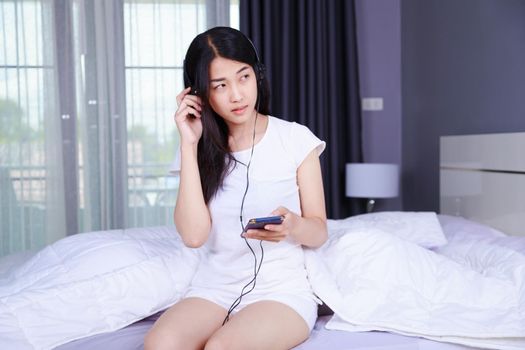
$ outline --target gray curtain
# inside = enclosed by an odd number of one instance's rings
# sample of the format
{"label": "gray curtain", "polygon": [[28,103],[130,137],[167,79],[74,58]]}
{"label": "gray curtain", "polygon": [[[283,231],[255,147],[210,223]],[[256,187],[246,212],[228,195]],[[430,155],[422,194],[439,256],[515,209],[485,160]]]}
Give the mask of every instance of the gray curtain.
{"label": "gray curtain", "polygon": [[345,198],[345,190],[344,169],[347,162],[362,162],[360,104],[358,70],[355,9],[353,0],[292,0],[288,1],[272,0],[240,0],[240,29],[252,39],[266,68],[266,75],[269,80],[272,94],[271,103],[272,114],[287,120],[296,121],[307,126],[319,137],[327,142],[327,148],[321,159],[325,189],[328,217],[336,219],[363,212],[363,201]]}

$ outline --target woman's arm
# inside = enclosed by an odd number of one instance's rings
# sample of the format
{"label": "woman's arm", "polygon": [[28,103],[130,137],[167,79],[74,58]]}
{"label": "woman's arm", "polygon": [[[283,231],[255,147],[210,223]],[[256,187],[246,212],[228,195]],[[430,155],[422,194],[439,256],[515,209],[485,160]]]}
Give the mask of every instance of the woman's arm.
{"label": "woman's arm", "polygon": [[185,245],[189,247],[198,247],[205,243],[208,237],[211,226],[211,219],[210,214],[205,202],[202,190],[197,158],[197,152],[198,142],[202,134],[202,125],[200,111],[200,99],[196,96],[189,95],[190,87],[180,93],[177,97],[177,101],[179,108],[175,114],[175,118],[181,138],[181,165],[179,189],[174,214],[174,219],[177,229],[183,240]]}
{"label": "woman's arm", "polygon": [[313,150],[306,158],[298,168],[297,175],[302,215],[300,216],[283,207],[277,208],[271,215],[283,215],[285,218],[281,225],[266,225],[264,230],[248,230],[245,236],[249,238],[259,239],[277,242],[283,240],[289,235],[297,242],[307,247],[316,248],[321,246],[327,239],[326,213],[321,169],[318,155],[316,150]]}
{"label": "woman's arm", "polygon": [[301,164],[298,169],[297,175],[300,199],[302,216],[295,215],[291,215],[290,219],[294,221],[290,234],[297,242],[309,247],[316,248],[321,246],[327,239],[326,212],[322,176],[319,157],[315,148]]}
{"label": "woman's arm", "polygon": [[195,248],[201,246],[206,242],[211,226],[211,220],[209,211],[205,203],[201,185],[200,176],[197,160],[197,147],[186,146],[181,145],[181,166],[179,190],[174,213],[174,218],[176,227],[186,246]]}

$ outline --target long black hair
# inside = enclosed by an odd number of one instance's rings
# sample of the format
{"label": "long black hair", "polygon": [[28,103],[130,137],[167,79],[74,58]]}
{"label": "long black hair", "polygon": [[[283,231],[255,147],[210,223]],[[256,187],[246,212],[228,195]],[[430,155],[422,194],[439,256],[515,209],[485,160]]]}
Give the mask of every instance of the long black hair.
{"label": "long black hair", "polygon": [[256,76],[258,89],[256,107],[258,113],[270,115],[269,104],[270,94],[267,80],[264,76],[264,68],[259,60],[257,52],[251,41],[241,31],[228,27],[215,27],[196,36],[188,48],[184,62],[184,87],[192,87],[191,91],[202,99],[201,119],[203,127],[203,133],[198,145],[198,164],[204,198],[207,204],[222,185],[224,179],[233,162],[233,157],[228,142],[229,131],[226,123],[211,107],[209,103],[209,67],[212,60],[217,57],[229,59],[248,64],[253,68]]}

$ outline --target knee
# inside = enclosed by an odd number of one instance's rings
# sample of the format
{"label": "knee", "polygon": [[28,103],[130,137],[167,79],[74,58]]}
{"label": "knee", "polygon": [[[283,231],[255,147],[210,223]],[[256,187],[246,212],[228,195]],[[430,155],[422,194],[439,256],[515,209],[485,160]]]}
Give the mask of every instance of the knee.
{"label": "knee", "polygon": [[221,336],[217,336],[215,335],[210,338],[206,343],[204,350],[231,350],[233,344],[230,344],[225,337]]}
{"label": "knee", "polygon": [[144,350],[155,350],[166,349],[165,345],[164,344],[160,336],[157,331],[150,330],[146,335],[144,339]]}
{"label": "knee", "polygon": [[176,338],[169,334],[164,333],[156,330],[150,330],[146,335],[144,339],[144,350],[180,350],[185,349]]}

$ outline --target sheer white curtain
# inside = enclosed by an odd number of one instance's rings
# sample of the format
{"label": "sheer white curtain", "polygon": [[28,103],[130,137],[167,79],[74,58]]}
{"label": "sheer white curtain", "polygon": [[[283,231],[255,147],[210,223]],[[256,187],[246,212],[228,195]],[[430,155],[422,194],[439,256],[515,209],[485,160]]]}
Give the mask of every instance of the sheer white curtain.
{"label": "sheer white curtain", "polygon": [[178,140],[178,134],[174,127],[172,116],[176,108],[176,101],[175,97],[182,88],[182,64],[185,51],[193,37],[206,28],[206,1],[189,2],[185,1],[168,2],[164,1],[146,2],[129,0],[124,3],[124,26],[126,45],[125,57],[128,147],[128,189],[129,193],[128,226],[151,225],[172,221],[172,215],[176,192],[172,190],[178,186],[177,178],[167,175],[167,165],[171,163]]}
{"label": "sheer white curtain", "polygon": [[56,90],[56,65],[54,52],[53,1],[0,1],[0,203],[0,255],[41,246],[65,235],[65,212],[62,162],[61,119],[58,113],[58,104]]}
{"label": "sheer white curtain", "polygon": [[0,255],[26,249],[39,248],[68,234],[104,229],[171,224],[178,183],[178,178],[169,176],[167,171],[178,143],[178,136],[172,117],[176,107],[175,97],[182,88],[182,59],[189,42],[198,33],[213,25],[231,25],[238,28],[238,2],[223,0],[16,0],[0,2],[0,123]]}
{"label": "sheer white curtain", "polygon": [[238,2],[222,0],[180,1],[142,1],[126,0],[124,4],[124,19],[127,127],[128,145],[128,197],[127,226],[155,225],[172,222],[173,210],[177,192],[173,190],[178,187],[178,179],[167,174],[167,166],[171,163],[178,141],[178,133],[175,128],[172,117],[176,108],[175,96],[182,90],[182,62],[186,49],[195,35],[209,27],[228,24],[238,28]]}

